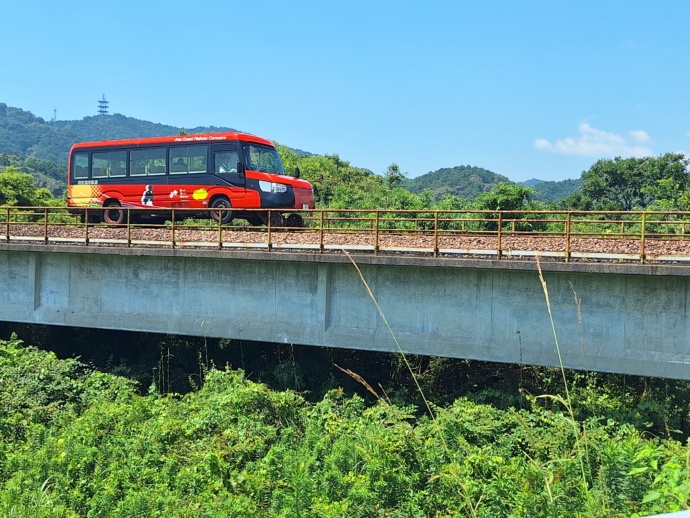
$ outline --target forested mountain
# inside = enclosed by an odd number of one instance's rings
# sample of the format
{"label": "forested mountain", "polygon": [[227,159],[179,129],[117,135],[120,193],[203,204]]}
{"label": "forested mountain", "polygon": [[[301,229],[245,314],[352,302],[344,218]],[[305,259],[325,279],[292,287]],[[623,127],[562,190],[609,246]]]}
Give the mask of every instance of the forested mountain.
{"label": "forested mountain", "polygon": [[532,198],[537,201],[551,202],[555,202],[564,198],[579,190],[582,184],[581,179],[568,179],[560,181],[549,181],[529,180],[525,182],[521,182],[521,184],[530,187],[534,192]]}
{"label": "forested mountain", "polygon": [[0,103],[0,152],[17,155],[27,156],[59,163],[66,163],[68,150],[73,143],[80,139],[77,135],[66,129],[50,123],[39,117],[35,117],[32,113]]}
{"label": "forested mountain", "polygon": [[451,168],[443,168],[412,179],[405,180],[403,186],[413,193],[417,194],[427,189],[431,191],[433,197],[438,200],[447,194],[455,195],[461,198],[470,199],[490,190],[499,183],[512,183],[507,177],[476,166],[458,166]]}
{"label": "forested mountain", "polygon": [[80,120],[70,121],[55,121],[55,125],[77,136],[79,141],[88,141],[153,137],[157,136],[178,135],[183,129],[187,134],[233,131],[233,128],[212,126],[206,127],[182,128],[145,121],[119,114],[112,115],[100,115],[86,117]]}
{"label": "forested mountain", "polygon": [[[489,191],[499,183],[514,184],[506,177],[482,168],[471,166],[458,166],[451,168],[443,168],[412,179],[406,180],[403,186],[413,193],[420,193],[429,188],[434,199],[439,200],[446,194],[455,195],[467,199],[473,199],[485,192]],[[531,188],[534,192],[532,199],[536,201],[555,202],[566,197],[579,189],[581,184],[581,180],[543,181],[535,179],[519,183]]]}
{"label": "forested mountain", "polygon": [[[149,122],[118,114],[94,116],[75,121],[60,121],[48,122],[30,112],[17,108],[10,107],[0,102],[0,152],[51,161],[60,164],[66,164],[68,151],[73,143],[82,141],[105,140],[172,135],[177,135],[182,128]],[[187,133],[231,131],[230,127],[206,127],[184,128]]]}

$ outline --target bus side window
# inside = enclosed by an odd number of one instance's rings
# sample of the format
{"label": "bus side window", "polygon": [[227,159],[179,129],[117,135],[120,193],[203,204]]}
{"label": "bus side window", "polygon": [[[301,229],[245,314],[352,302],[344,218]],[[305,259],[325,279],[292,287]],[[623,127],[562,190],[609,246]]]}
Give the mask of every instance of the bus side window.
{"label": "bus side window", "polygon": [[215,171],[216,174],[236,173],[237,162],[239,161],[239,156],[237,151],[225,151],[214,153]]}
{"label": "bus side window", "polygon": [[148,175],[162,175],[166,174],[166,148],[155,148],[147,150],[148,170]]}
{"label": "bus side window", "polygon": [[188,146],[171,147],[170,152],[170,170],[171,174],[200,173],[206,172],[206,167],[207,145],[194,145]]}
{"label": "bus side window", "polygon": [[188,147],[174,147],[170,149],[170,174],[186,174],[188,170],[187,155]]}
{"label": "bus side window", "polygon": [[102,153],[93,153],[92,160],[92,178],[106,178],[108,175],[108,152]]}
{"label": "bus side window", "polygon": [[88,153],[75,153],[72,158],[73,162],[73,179],[88,179]]}
{"label": "bus side window", "polygon": [[138,149],[130,151],[130,176],[161,175],[165,174],[166,152],[165,148],[152,148],[150,149]]}
{"label": "bus side window", "polygon": [[108,153],[109,167],[109,177],[123,177],[126,175],[127,159],[127,151],[112,151]]}

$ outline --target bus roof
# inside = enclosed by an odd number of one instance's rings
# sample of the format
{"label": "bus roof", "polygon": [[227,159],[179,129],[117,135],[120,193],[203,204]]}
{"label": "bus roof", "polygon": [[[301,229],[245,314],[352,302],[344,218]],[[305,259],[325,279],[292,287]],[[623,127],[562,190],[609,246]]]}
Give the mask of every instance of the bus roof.
{"label": "bus roof", "polygon": [[107,140],[77,143],[72,146],[71,151],[82,148],[125,147],[133,147],[179,143],[197,143],[220,142],[228,140],[237,140],[262,144],[274,147],[273,143],[266,139],[250,134],[232,131],[234,132],[227,132],[170,136],[115,140]]}

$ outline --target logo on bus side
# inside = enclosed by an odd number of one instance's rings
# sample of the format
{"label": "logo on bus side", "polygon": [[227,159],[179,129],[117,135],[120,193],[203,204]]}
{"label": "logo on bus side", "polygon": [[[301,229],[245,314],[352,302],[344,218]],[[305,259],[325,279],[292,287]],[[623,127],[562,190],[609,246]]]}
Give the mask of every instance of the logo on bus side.
{"label": "logo on bus side", "polygon": [[186,142],[203,141],[207,141],[212,140],[210,141],[221,140],[226,140],[226,136],[185,136],[181,137],[177,137],[173,140],[176,142]]}

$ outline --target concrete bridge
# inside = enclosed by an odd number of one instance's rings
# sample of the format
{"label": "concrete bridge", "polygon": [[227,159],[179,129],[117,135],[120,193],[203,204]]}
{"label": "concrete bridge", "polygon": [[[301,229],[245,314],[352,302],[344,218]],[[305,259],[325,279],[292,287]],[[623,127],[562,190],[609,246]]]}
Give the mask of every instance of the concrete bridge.
{"label": "concrete bridge", "polygon": [[548,306],[535,260],[352,255],[388,323],[383,319],[351,259],[344,253],[276,252],[78,246],[0,243],[0,321],[166,333],[395,352],[400,348],[406,353],[551,366],[560,365],[557,342],[564,367],[690,380],[690,266],[641,264],[540,262],[550,301]]}

